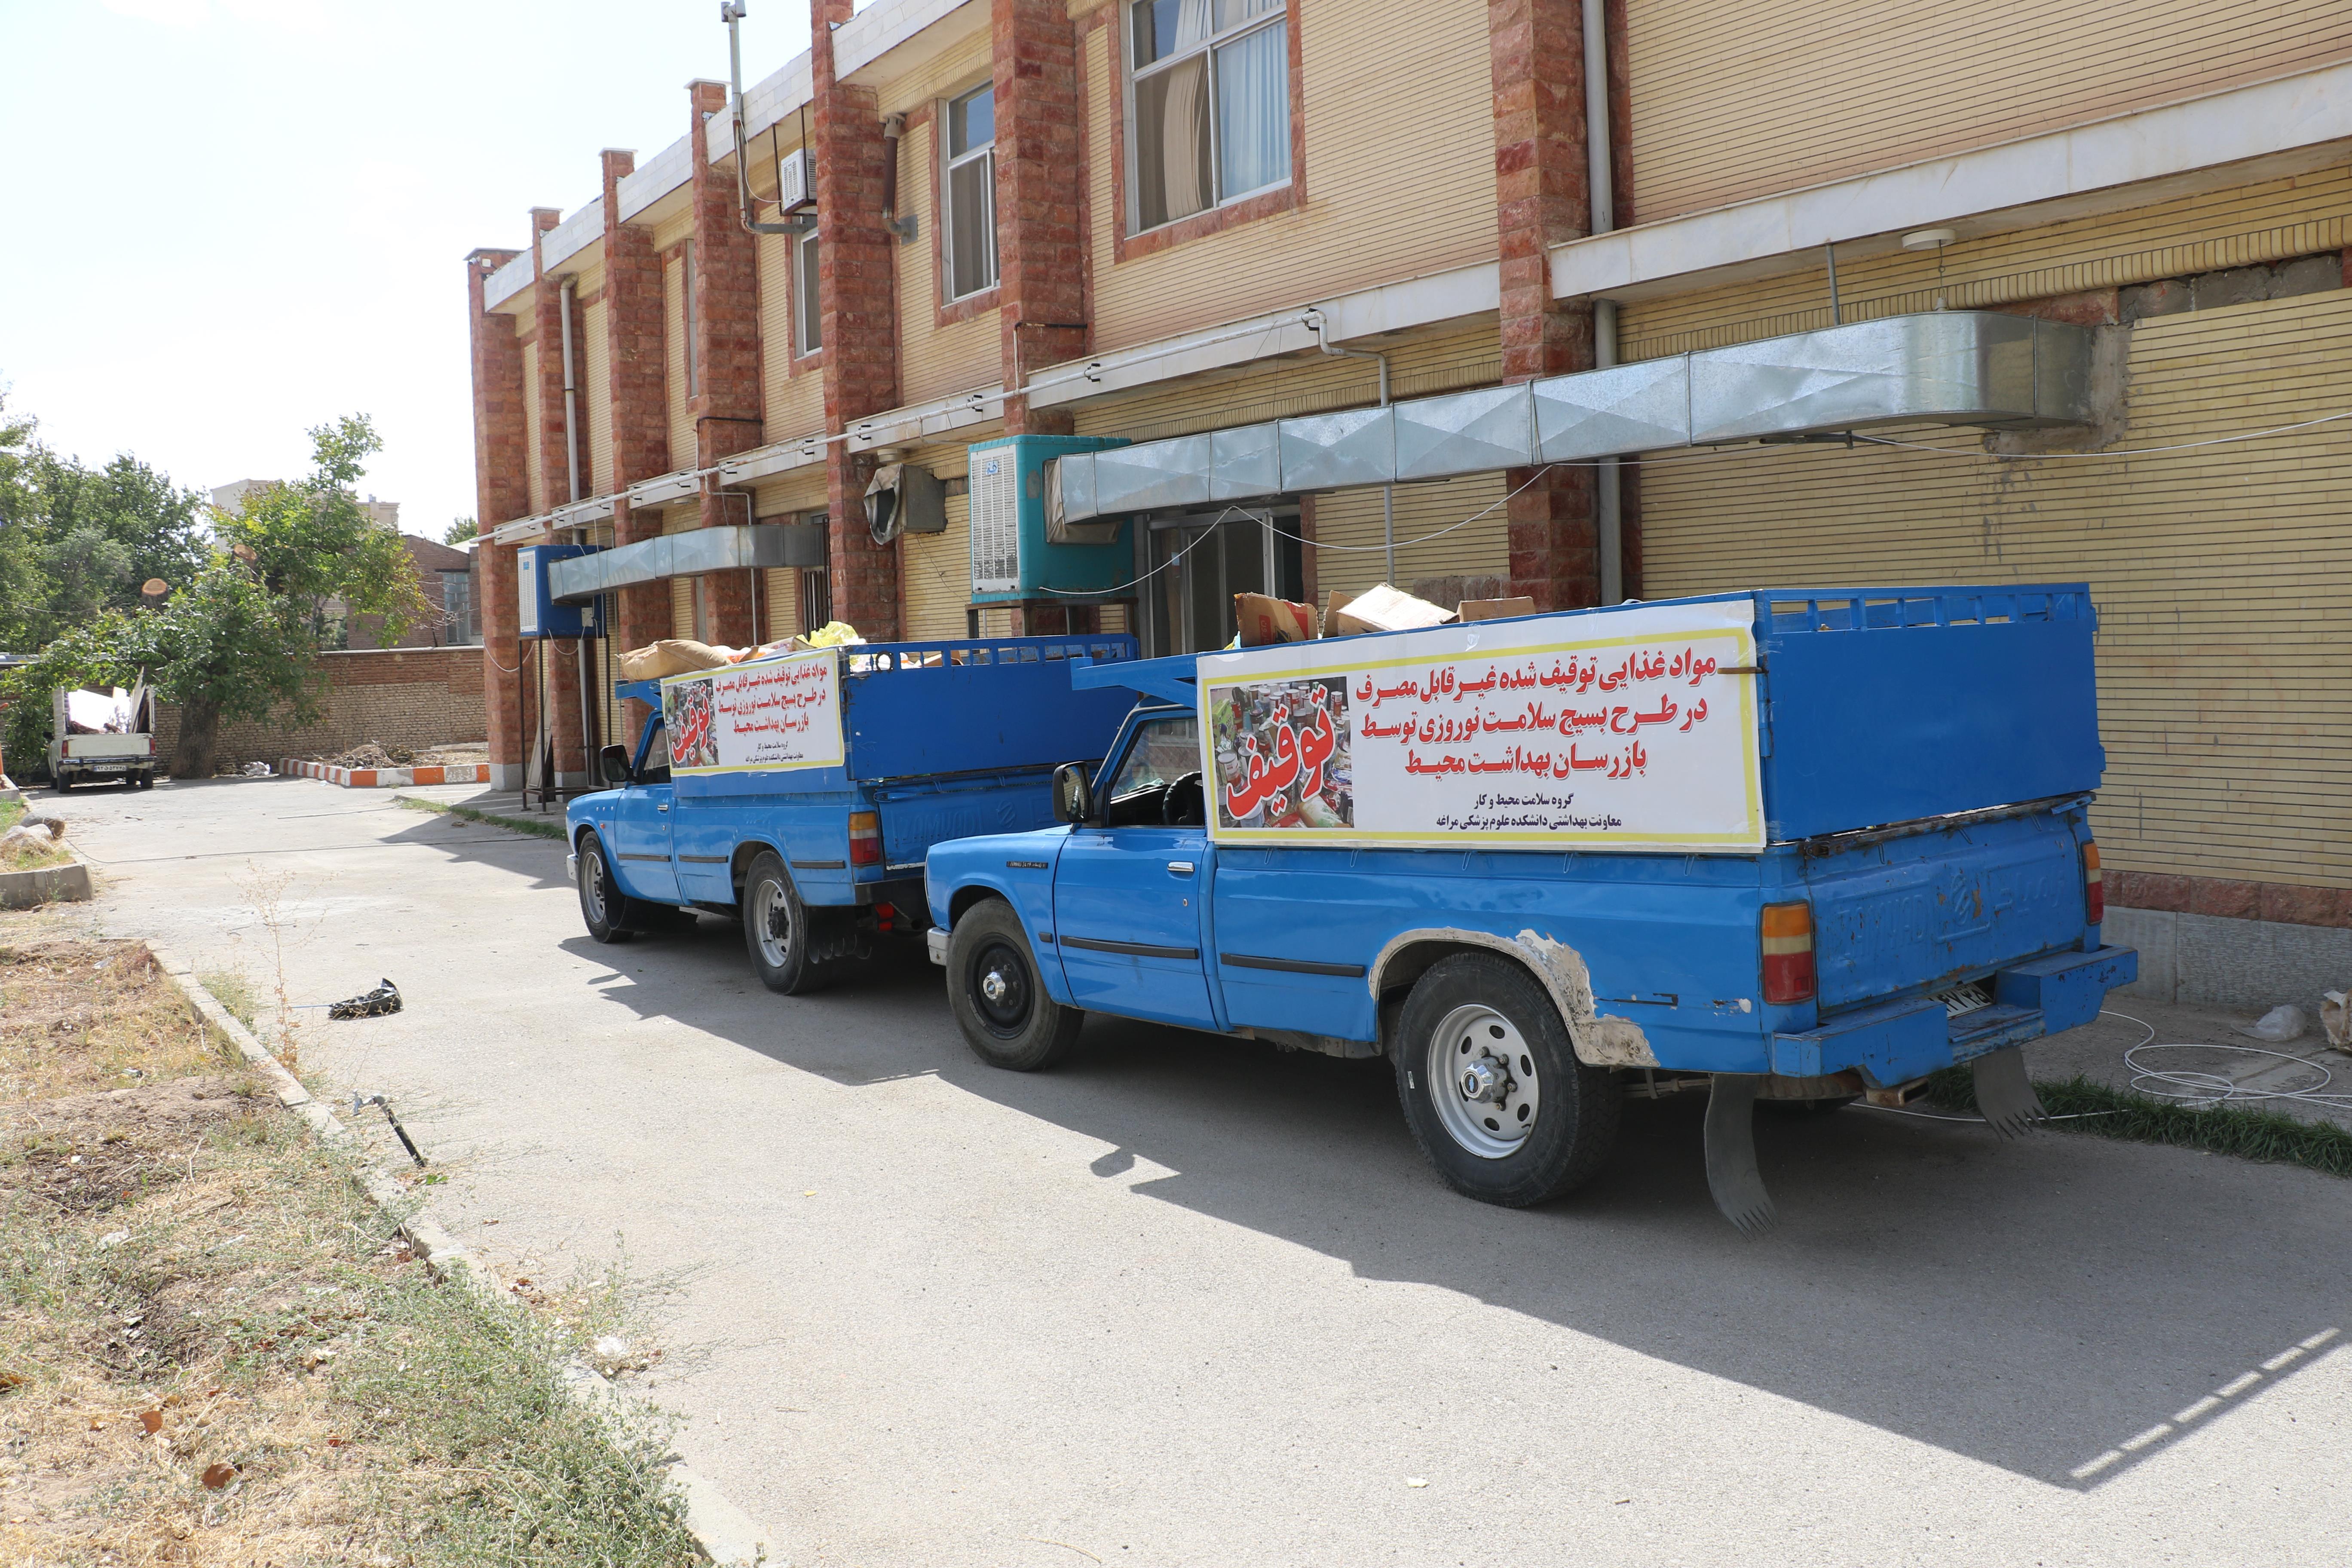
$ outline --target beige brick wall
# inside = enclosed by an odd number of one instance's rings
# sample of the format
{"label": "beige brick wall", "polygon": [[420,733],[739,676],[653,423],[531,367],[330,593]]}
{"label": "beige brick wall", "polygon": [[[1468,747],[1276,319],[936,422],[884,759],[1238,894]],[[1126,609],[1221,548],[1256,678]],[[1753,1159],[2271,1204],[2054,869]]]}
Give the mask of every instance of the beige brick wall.
{"label": "beige brick wall", "polygon": [[[385,746],[417,747],[485,739],[487,731],[483,696],[482,649],[471,647],[457,648],[330,652],[320,657],[329,682],[318,724],[298,727],[278,720],[225,724],[218,758],[225,766],[257,760],[276,764],[286,758],[341,752],[371,740]],[[168,758],[177,738],[180,715],[175,706],[163,705],[158,713],[157,754]]]}

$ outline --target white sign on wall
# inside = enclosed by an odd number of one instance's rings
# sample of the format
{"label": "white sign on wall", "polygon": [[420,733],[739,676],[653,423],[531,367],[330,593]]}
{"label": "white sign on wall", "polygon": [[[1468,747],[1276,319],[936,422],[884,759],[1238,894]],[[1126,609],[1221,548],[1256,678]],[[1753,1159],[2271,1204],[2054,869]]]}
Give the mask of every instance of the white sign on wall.
{"label": "white sign on wall", "polygon": [[1751,599],[1622,607],[1600,614],[1451,626],[1392,636],[1328,639],[1201,656],[1199,712],[1212,837],[1220,843],[1393,847],[1552,847],[1580,849],[1753,852],[1764,847]]}
{"label": "white sign on wall", "polygon": [[664,719],[674,775],[734,771],[779,771],[843,765],[845,752],[836,651],[824,649],[664,679],[662,685]]}

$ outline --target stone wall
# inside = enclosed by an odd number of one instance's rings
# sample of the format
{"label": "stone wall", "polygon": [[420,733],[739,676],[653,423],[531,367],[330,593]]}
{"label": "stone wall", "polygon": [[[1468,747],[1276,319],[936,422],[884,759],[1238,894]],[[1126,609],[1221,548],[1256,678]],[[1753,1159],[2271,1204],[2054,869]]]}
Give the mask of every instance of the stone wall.
{"label": "stone wall", "polygon": [[[445,648],[328,652],[319,657],[329,683],[318,724],[299,727],[282,721],[238,721],[224,725],[219,757],[224,765],[266,760],[274,767],[284,758],[338,753],[370,740],[387,746],[418,747],[484,739],[483,658],[479,646]],[[180,715],[175,705],[161,705],[157,718],[157,753],[167,760],[177,741]]]}

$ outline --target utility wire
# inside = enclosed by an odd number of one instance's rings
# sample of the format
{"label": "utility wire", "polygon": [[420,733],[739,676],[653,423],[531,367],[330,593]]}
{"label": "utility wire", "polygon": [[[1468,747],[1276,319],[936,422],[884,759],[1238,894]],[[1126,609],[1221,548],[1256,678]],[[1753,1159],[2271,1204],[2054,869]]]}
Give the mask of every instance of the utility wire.
{"label": "utility wire", "polygon": [[1871,445],[1949,456],[1990,458],[2004,461],[2059,459],[2105,459],[2189,451],[2268,438],[2352,418],[2352,410],[2300,422],[2202,440],[2159,447],[2096,451],[2002,454],[1988,452],[1980,447],[1956,448],[1877,437],[1855,436],[1854,440]]}

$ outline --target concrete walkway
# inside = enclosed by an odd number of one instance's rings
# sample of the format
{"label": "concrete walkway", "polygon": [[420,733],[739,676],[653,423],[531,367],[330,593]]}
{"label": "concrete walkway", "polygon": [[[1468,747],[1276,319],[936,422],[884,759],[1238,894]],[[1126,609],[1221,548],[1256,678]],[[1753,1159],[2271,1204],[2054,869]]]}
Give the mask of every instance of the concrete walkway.
{"label": "concrete walkway", "polygon": [[911,944],[805,999],[763,992],[727,922],[604,948],[582,931],[560,845],[307,781],[225,781],[62,801],[107,884],[98,904],[1,926],[151,935],[310,1005],[397,980],[406,1012],[343,1025],[298,1014],[302,1066],[339,1087],[384,1092],[452,1177],[434,1215],[483,1253],[539,1278],[626,1251],[668,1335],[656,1394],[685,1415],[683,1455],[789,1540],[794,1563],[926,1568],[1132,1565],[2339,1563],[2352,1511],[2352,1185],[2296,1170],[2047,1132],[2006,1144],[1984,1129],[1858,1111],[1761,1127],[1762,1160],[1785,1222],[1763,1241],[1743,1241],[1707,1205],[1696,1103],[1636,1104],[1604,1175],[1566,1202],[1518,1214],[1457,1200],[1422,1166],[1399,1120],[1386,1068],[1097,1020],[1067,1068],[1020,1077],[977,1065],[949,1021],[936,973]]}

